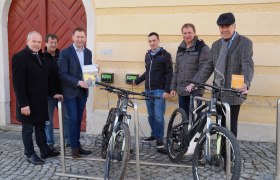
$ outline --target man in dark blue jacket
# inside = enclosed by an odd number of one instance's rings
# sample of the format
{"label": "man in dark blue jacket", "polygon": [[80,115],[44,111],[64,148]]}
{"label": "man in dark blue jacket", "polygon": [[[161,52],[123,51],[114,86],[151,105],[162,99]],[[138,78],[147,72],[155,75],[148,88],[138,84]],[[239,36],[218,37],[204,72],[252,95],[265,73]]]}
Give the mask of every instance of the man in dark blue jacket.
{"label": "man in dark blue jacket", "polygon": [[84,109],[86,104],[88,93],[88,87],[87,83],[83,79],[83,72],[82,70],[83,66],[92,64],[92,54],[89,49],[85,48],[86,38],[86,34],[84,29],[80,28],[76,28],[73,32],[72,38],[74,42],[68,48],[64,49],[60,52],[59,63],[59,74],[61,79],[62,87],[62,91],[68,112],[69,119],[70,143],[72,150],[72,157],[76,158],[80,157],[80,154],[91,154],[91,151],[86,150],[82,149],[79,139],[80,139],[80,131],[83,114]]}
{"label": "man in dark blue jacket", "polygon": [[164,148],[163,140],[164,134],[164,125],[165,103],[165,99],[169,96],[173,70],[172,65],[172,59],[170,54],[166,50],[159,46],[160,41],[158,33],[153,32],[148,35],[148,42],[151,49],[146,53],[145,60],[145,65],[146,71],[133,83],[138,84],[145,80],[145,92],[148,94],[161,97],[162,98],[158,99],[146,100],[146,104],[148,113],[148,118],[151,129],[151,136],[142,140],[148,142],[156,140],[157,144],[157,148]]}

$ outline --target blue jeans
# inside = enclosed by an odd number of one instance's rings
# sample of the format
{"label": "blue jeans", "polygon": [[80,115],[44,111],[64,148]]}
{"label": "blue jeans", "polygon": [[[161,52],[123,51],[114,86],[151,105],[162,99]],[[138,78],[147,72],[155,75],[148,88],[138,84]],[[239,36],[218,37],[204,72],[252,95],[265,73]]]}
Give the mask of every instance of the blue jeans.
{"label": "blue jeans", "polygon": [[178,98],[179,102],[179,107],[183,109],[183,111],[184,109],[188,118],[189,116],[189,112],[190,100],[190,96],[182,96],[178,95],[179,99]]}
{"label": "blue jeans", "polygon": [[83,113],[86,103],[87,99],[84,95],[83,97],[78,97],[70,99],[65,99],[65,102],[67,107],[69,118],[69,131],[72,132],[68,135],[70,135],[70,144],[72,149],[76,148],[80,148],[81,146],[79,141],[80,137],[81,122],[82,122]]}
{"label": "blue jeans", "polygon": [[[47,144],[50,145],[54,145],[54,136],[53,125],[53,121],[54,109],[57,108],[58,104],[58,100],[53,98],[54,97],[48,96],[48,112],[49,120],[45,122],[46,128],[45,126],[45,131],[47,140]],[[69,144],[69,119],[66,106],[64,102],[62,104],[62,115],[64,131],[64,138],[66,143]]]}
{"label": "blue jeans", "polygon": [[162,97],[159,99],[154,99],[146,100],[146,104],[148,113],[148,119],[151,129],[151,135],[157,139],[158,140],[162,140],[164,136],[164,117],[166,105],[165,104],[165,100],[162,96],[164,92],[164,90],[158,89],[154,90],[145,90],[146,94],[151,95]]}

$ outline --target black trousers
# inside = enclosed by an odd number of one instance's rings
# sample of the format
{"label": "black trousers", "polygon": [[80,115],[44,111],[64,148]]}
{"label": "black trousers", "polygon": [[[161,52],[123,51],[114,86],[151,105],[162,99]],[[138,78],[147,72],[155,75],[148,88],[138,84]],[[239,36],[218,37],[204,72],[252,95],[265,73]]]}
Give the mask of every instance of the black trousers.
{"label": "black trousers", "polygon": [[46,135],[44,129],[45,129],[45,125],[44,123],[34,124],[26,123],[22,123],[22,136],[24,147],[24,154],[28,157],[35,153],[34,148],[32,136],[34,129],[35,131],[35,138],[37,146],[39,147],[41,156],[43,155],[47,155],[49,151],[49,147],[47,145]]}
{"label": "black trousers", "polygon": [[[241,105],[230,105],[231,115],[231,131],[235,136],[236,137],[237,137],[238,127],[238,119],[240,108]],[[226,117],[223,115],[221,124],[225,127],[226,123]],[[219,114],[223,114],[221,111],[221,108],[217,108],[217,110]]]}

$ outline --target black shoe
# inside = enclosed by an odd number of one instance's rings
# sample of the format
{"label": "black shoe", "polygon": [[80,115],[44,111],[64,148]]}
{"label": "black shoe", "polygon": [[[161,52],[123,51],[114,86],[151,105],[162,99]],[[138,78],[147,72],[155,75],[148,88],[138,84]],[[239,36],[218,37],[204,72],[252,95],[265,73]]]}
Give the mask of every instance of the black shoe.
{"label": "black shoe", "polygon": [[79,153],[85,155],[92,154],[92,151],[87,150],[80,148],[79,149]]}
{"label": "black shoe", "polygon": [[151,136],[149,137],[144,138],[143,137],[142,142],[151,142],[156,140],[155,137]]}
{"label": "black shoe", "polygon": [[162,140],[157,140],[157,144],[156,142],[157,146],[158,150],[160,148],[164,148],[164,144]]}
{"label": "black shoe", "polygon": [[51,157],[55,157],[61,154],[60,153],[60,152],[53,150],[52,152],[51,149],[48,153],[48,154],[43,155],[45,154],[41,154],[41,158],[44,159]]}
{"label": "black shoe", "polygon": [[71,152],[72,158],[80,158],[81,157],[79,152],[79,148],[76,148],[72,149],[72,154]]}
{"label": "black shoe", "polygon": [[36,155],[38,154],[33,153],[35,154],[33,154],[29,157],[26,158],[27,162],[35,165],[43,165],[44,163],[45,162]]}
{"label": "black shoe", "polygon": [[53,145],[49,145],[48,144],[50,151],[54,151],[54,146]]}
{"label": "black shoe", "polygon": [[168,154],[166,148],[157,148],[157,152],[162,154],[166,154],[164,155]]}

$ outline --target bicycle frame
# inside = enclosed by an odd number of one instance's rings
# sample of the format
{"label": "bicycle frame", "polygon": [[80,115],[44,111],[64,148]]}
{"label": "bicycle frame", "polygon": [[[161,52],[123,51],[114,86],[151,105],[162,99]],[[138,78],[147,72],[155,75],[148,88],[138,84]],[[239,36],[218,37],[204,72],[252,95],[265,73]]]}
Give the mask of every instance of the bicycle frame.
{"label": "bicycle frame", "polygon": [[[194,99],[195,99],[193,94],[190,95],[190,107],[189,118],[189,122],[183,122],[184,125],[184,123],[188,123],[187,138],[184,138],[190,140],[189,145],[189,147],[186,153],[186,155],[191,154],[193,154],[196,143],[202,133],[205,126],[206,126],[206,142],[207,140],[206,147],[206,160],[210,160],[211,158],[210,153],[211,155],[210,144],[211,146],[210,133],[211,129],[213,125],[217,125],[220,126],[221,124],[221,115],[217,114],[217,110],[216,108],[218,103],[217,100],[217,95],[215,91],[213,90],[211,94],[212,94],[209,102],[202,104],[197,107],[195,107],[194,103]],[[217,139],[219,144],[217,148],[217,149],[220,155],[221,149],[221,139]],[[211,117],[215,115],[218,123],[212,123],[211,121]],[[202,112],[202,114],[199,117],[198,114]],[[207,110],[203,112],[202,111],[206,109]],[[196,105],[198,104],[197,102]]]}

